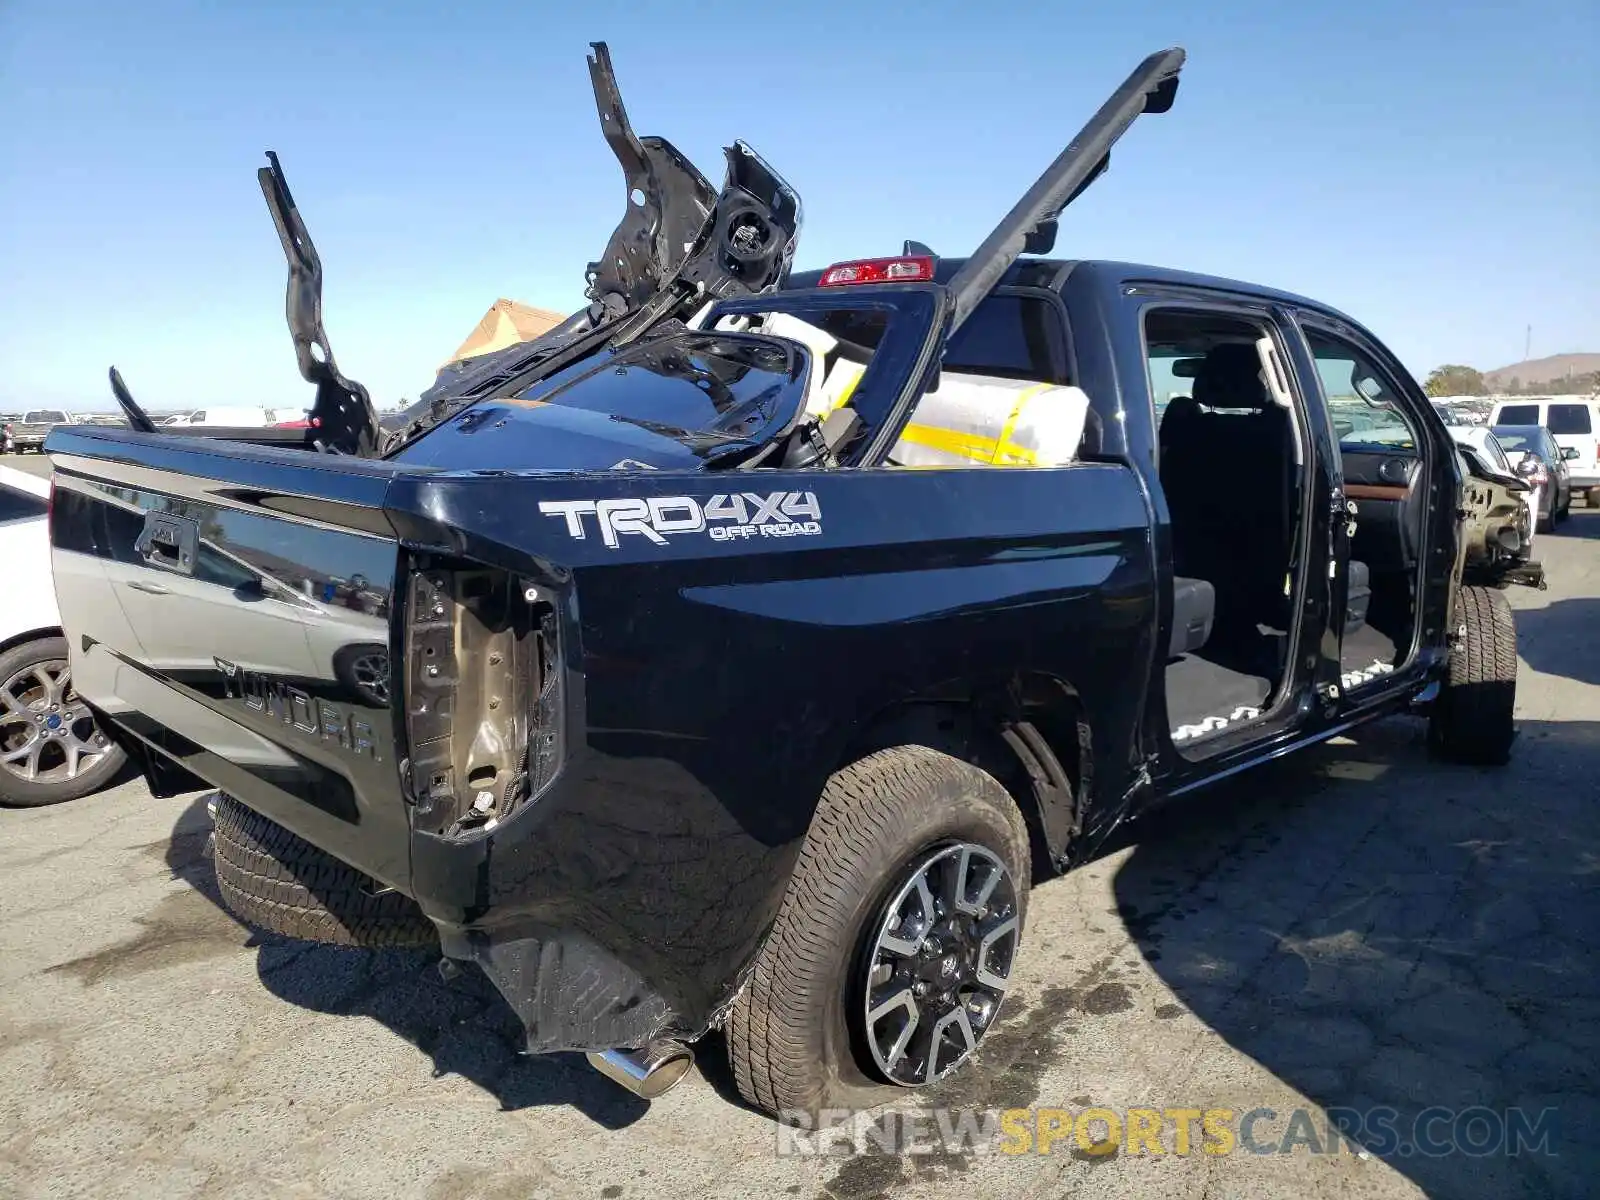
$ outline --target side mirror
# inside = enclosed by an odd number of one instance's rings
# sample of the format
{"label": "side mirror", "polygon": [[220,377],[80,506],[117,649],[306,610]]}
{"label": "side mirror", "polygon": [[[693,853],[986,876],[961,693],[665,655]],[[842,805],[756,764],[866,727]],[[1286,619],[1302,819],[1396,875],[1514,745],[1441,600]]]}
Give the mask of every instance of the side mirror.
{"label": "side mirror", "polygon": [[1580,451],[1575,447],[1564,447],[1561,454],[1562,460],[1577,460],[1580,456]]}
{"label": "side mirror", "polygon": [[1517,474],[1523,476],[1532,476],[1537,475],[1542,464],[1538,458],[1531,453],[1526,453],[1517,463],[1515,469]]}

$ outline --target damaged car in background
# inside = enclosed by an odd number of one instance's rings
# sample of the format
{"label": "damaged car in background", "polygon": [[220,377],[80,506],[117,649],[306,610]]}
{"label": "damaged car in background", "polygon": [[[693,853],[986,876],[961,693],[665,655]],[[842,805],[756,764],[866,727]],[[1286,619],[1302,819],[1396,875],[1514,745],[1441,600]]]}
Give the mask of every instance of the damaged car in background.
{"label": "damaged car in background", "polygon": [[[1025,944],[1029,886],[1091,854],[1112,830],[1152,804],[1394,713],[1423,714],[1441,756],[1499,764],[1512,748],[1516,658],[1505,585],[1532,580],[1526,558],[1477,552],[1459,520],[1469,479],[1443,422],[1391,352],[1350,317],[1293,293],[1159,267],[1052,257],[1062,211],[1106,170],[1112,147],[1138,118],[1173,106],[1184,52],[1166,49],[1141,62],[973,252],[951,259],[922,244],[798,273],[799,195],[746,144],[729,147],[719,191],[666,141],[633,133],[602,44],[588,61],[603,133],[625,172],[627,213],[587,277],[587,305],[543,337],[453,366],[399,419],[380,427],[365,390],[337,367],[321,319],[321,264],[274,155],[258,175],[289,263],[288,326],[315,401],[304,429],[156,428],[114,369],[111,382],[131,429],[64,427],[52,433],[54,559],[77,690],[139,760],[156,795],[215,787],[216,879],[231,910],[268,931],[338,944],[437,946],[447,964],[481,968],[523,1023],[529,1052],[576,1050],[637,1095],[656,1096],[688,1071],[696,1039],[721,1028],[739,1092],[770,1113],[872,1103],[960,1070],[998,1021]],[[338,670],[346,642],[385,667],[380,688]],[[1360,396],[1362,422],[1335,421],[1329,397]]]}

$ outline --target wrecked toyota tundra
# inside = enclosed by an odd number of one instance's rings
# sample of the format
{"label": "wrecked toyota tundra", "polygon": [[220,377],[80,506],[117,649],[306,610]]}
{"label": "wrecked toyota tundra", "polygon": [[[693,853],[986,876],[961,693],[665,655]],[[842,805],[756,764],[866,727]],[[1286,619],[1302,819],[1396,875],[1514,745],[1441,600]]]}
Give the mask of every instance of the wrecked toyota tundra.
{"label": "wrecked toyota tundra", "polygon": [[542,338],[448,367],[414,408],[380,425],[365,391],[336,366],[320,318],[321,265],[274,156],[259,177],[289,261],[288,324],[316,402],[305,429],[156,429],[114,369],[111,382],[132,428],[65,426],[52,433],[54,570],[77,689],[139,757],[156,795],[214,787],[216,878],[234,912],[277,933],[344,944],[437,946],[447,964],[476,964],[521,1018],[529,1052],[577,1050],[638,1095],[655,1095],[687,1071],[693,1041],[720,1027],[742,1095],[770,1112],[869,1102],[956,1071],[994,1026],[1023,945],[1031,880],[1072,865],[1141,808],[1392,713],[1425,712],[1440,754],[1493,764],[1509,754],[1517,656],[1505,585],[1540,581],[1526,557],[1468,554],[1460,528],[1466,465],[1417,384],[1371,333],[1327,306],[1281,291],[1161,268],[1051,257],[1061,211],[1105,169],[1112,144],[1142,115],[1172,106],[1184,52],[1168,49],[1142,62],[976,250],[955,260],[909,240],[899,253],[797,273],[798,195],[747,145],[730,147],[720,192],[666,141],[632,133],[602,44],[589,63],[605,135],[627,176],[628,212],[588,277],[589,304]]}

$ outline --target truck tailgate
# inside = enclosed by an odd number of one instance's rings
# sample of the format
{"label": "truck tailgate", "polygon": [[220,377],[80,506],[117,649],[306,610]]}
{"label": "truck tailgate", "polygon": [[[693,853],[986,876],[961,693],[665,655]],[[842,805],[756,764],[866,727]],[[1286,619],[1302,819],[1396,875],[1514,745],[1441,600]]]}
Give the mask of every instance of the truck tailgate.
{"label": "truck tailgate", "polygon": [[86,700],[199,775],[388,885],[406,890],[410,879],[410,829],[398,758],[402,743],[388,688],[400,550],[382,501],[401,467],[387,462],[97,427],[57,429],[48,446],[56,468],[51,524],[53,569],[63,625],[69,631],[74,687]]}

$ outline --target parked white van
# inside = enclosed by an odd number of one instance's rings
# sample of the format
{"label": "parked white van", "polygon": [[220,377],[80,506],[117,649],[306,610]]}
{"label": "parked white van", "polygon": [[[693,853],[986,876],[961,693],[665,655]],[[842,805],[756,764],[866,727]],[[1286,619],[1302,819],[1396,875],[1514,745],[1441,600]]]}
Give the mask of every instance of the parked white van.
{"label": "parked white van", "polygon": [[203,425],[245,428],[258,428],[275,424],[276,418],[274,410],[261,407],[239,406],[212,406],[195,410],[180,424]]}
{"label": "parked white van", "polygon": [[1524,426],[1543,425],[1550,431],[1567,460],[1573,495],[1583,493],[1587,505],[1594,506],[1600,491],[1600,400],[1579,396],[1557,396],[1507,399],[1496,403],[1489,424],[1493,426],[1510,425]]}

